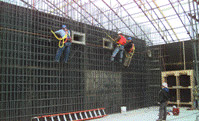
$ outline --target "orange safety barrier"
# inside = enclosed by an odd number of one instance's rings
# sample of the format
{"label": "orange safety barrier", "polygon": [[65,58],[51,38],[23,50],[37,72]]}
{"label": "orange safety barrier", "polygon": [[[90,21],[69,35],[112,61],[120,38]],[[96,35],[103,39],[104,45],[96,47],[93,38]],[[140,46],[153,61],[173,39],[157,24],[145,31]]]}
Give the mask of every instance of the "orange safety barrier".
{"label": "orange safety barrier", "polygon": [[56,114],[48,115],[34,117],[33,116],[32,121],[81,121],[93,119],[100,118],[106,116],[106,114],[104,110],[106,109],[104,108],[100,108],[96,109],[92,109],[88,110],[80,111],[65,113]]}

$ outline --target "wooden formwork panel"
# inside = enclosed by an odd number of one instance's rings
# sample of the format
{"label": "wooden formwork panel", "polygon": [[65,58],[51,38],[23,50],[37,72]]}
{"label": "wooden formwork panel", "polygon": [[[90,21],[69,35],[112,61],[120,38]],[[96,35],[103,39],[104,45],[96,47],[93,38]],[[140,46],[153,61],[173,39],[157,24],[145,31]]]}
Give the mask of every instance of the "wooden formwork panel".
{"label": "wooden formwork panel", "polygon": [[[193,93],[192,88],[193,90],[194,84],[193,70],[179,70],[177,71],[169,71],[161,72],[162,77],[162,82],[167,82],[169,87],[169,90],[172,91],[176,90],[176,93],[171,93],[173,98],[172,100],[171,98],[169,104],[175,104],[179,107],[181,105],[189,105],[193,106],[193,99],[194,101]],[[187,96],[186,97],[186,93],[183,93],[184,91],[187,92]]]}

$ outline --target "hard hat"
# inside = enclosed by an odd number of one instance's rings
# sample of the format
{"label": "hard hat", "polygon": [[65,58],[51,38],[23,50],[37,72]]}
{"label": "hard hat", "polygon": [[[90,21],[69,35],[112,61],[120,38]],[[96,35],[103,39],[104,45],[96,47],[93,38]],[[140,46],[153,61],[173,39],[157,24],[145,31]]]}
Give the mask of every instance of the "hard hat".
{"label": "hard hat", "polygon": [[168,85],[165,81],[164,83],[163,81],[162,86],[168,88]]}
{"label": "hard hat", "polygon": [[66,25],[62,25],[62,28],[66,28]]}
{"label": "hard hat", "polygon": [[120,32],[119,30],[118,34],[122,34],[121,30]]}
{"label": "hard hat", "polygon": [[132,38],[130,37],[128,37],[127,40],[132,40]]}

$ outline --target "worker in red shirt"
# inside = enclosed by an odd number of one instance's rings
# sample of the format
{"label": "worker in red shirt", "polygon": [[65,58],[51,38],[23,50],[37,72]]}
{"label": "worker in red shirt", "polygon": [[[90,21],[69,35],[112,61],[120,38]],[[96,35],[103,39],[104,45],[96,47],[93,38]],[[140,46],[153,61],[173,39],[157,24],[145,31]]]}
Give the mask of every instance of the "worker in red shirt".
{"label": "worker in red shirt", "polygon": [[120,51],[120,58],[119,62],[123,63],[122,62],[123,55],[124,49],[124,45],[125,45],[127,41],[126,38],[121,34],[123,33],[119,31],[118,33],[118,37],[115,39],[118,45],[117,46],[113,52],[111,57],[111,61],[114,61],[114,59],[118,52]]}

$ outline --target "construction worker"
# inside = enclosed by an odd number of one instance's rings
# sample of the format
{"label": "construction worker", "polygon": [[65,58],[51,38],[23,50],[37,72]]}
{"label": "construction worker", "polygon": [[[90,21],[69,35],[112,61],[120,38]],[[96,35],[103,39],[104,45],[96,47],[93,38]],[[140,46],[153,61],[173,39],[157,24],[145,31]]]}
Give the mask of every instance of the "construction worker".
{"label": "construction worker", "polygon": [[72,40],[70,36],[70,30],[67,29],[66,25],[62,25],[62,29],[61,29],[57,31],[55,31],[55,35],[56,34],[60,35],[61,38],[65,39],[64,44],[64,46],[60,48],[60,46],[58,49],[55,57],[55,61],[58,62],[59,62],[61,55],[64,49],[65,49],[65,58],[64,59],[65,63],[67,63],[70,51]]}
{"label": "construction worker", "polygon": [[162,88],[159,93],[159,102],[158,103],[160,104],[159,113],[159,119],[156,121],[165,121],[167,116],[167,107],[170,96],[169,93],[168,84],[165,82],[162,83]]}
{"label": "construction worker", "polygon": [[133,53],[135,49],[135,47],[133,41],[131,37],[128,37],[127,40],[127,42],[124,46],[125,51],[128,53]]}
{"label": "construction worker", "polygon": [[127,57],[125,57],[123,65],[126,67],[129,67],[130,64],[135,50],[135,45],[134,47],[133,41],[131,37],[128,37],[127,40],[127,42],[124,46],[125,52],[125,56]]}
{"label": "construction worker", "polygon": [[121,34],[123,33],[119,31],[118,33],[118,37],[115,39],[118,45],[117,46],[113,52],[111,57],[111,61],[114,61],[114,59],[118,52],[120,51],[120,58],[119,62],[123,63],[122,62],[123,55],[124,49],[124,45],[125,45],[127,41],[126,38]]}

